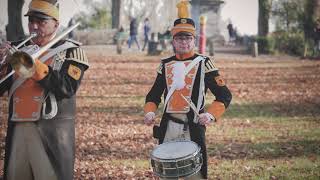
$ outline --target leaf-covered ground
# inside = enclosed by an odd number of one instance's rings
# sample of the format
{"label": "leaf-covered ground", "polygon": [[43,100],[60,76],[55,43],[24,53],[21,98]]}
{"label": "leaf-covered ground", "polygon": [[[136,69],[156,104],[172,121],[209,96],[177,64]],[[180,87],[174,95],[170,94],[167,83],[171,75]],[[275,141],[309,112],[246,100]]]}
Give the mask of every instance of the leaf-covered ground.
{"label": "leaf-covered ground", "polygon": [[[254,59],[248,56],[240,55],[229,55],[217,54],[216,65],[225,78],[233,96],[233,101],[223,119],[223,124],[207,128],[207,142],[209,158],[209,169],[210,179],[318,179],[320,175],[320,61],[299,60],[288,57],[277,58],[264,56]],[[156,179],[150,168],[150,153],[157,143],[151,136],[151,127],[143,125],[143,110],[144,98],[154,80],[160,57],[146,56],[142,53],[117,55],[101,48],[86,48],[90,63],[90,68],[85,75],[82,85],[78,92],[77,105],[75,179]],[[2,175],[7,106],[5,97],[1,97],[0,126],[0,178]],[[208,95],[208,103],[213,99],[213,95]]]}

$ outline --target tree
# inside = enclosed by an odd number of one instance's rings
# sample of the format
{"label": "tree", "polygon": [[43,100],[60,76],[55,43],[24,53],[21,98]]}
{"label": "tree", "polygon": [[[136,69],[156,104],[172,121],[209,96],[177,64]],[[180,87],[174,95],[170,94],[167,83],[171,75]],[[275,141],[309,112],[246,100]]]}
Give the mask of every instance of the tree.
{"label": "tree", "polygon": [[[317,35],[315,31],[316,19],[319,18],[319,0],[274,0],[272,11],[272,18],[276,24],[276,28],[278,35],[282,34],[281,38],[277,38],[283,42],[275,42],[283,47],[292,49],[299,46],[304,45],[303,57],[315,55],[314,51],[316,44]],[[297,43],[293,43],[294,37],[301,37],[299,41],[294,41]]]}
{"label": "tree", "polygon": [[108,1],[103,1],[99,3],[90,1],[86,2],[86,3],[90,8],[90,10],[85,12],[81,12],[75,16],[77,17],[75,18],[78,23],[79,21],[81,25],[80,25],[79,29],[103,29],[110,28],[111,24],[111,17],[110,8],[108,9],[110,5]]}
{"label": "tree", "polygon": [[22,9],[24,4],[24,0],[8,0],[8,25],[6,26],[6,30],[7,40],[10,41],[15,41],[19,40],[24,37],[24,31],[22,25]]}
{"label": "tree", "polygon": [[275,22],[277,30],[294,31],[298,31],[296,30],[302,29],[304,20],[301,20],[305,18],[305,13],[310,13],[305,11],[305,6],[303,5],[307,3],[307,1],[305,0],[276,0],[274,4],[273,2],[272,13],[272,17]]}
{"label": "tree", "polygon": [[314,55],[314,49],[316,49],[311,47],[316,47],[317,42],[317,35],[315,31],[316,24],[317,18],[319,18],[320,5],[320,1],[318,0],[306,0],[305,5],[305,12],[301,18],[302,25],[305,39],[304,46],[305,47],[304,52],[304,57],[308,56],[308,54],[312,54],[313,57]]}
{"label": "tree", "polygon": [[258,36],[266,36],[268,34],[269,30],[269,24],[270,12],[271,8],[272,0],[259,0],[259,7],[258,24]]}
{"label": "tree", "polygon": [[121,10],[121,2],[123,1],[119,0],[112,0],[112,11],[111,9],[112,17],[112,28],[119,28],[120,26],[120,18],[121,12],[120,14]]}

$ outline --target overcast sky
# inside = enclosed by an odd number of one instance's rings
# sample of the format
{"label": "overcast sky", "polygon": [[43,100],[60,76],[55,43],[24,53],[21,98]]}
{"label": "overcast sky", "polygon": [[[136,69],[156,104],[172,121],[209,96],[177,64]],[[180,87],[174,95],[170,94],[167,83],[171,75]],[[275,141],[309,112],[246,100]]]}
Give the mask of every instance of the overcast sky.
{"label": "overcast sky", "polygon": [[[222,20],[226,21],[230,20],[241,34],[257,34],[258,5],[258,0],[224,0],[225,4],[222,9],[221,16],[222,14]],[[72,16],[74,14],[79,12],[79,9],[85,9],[85,7],[80,4],[80,0],[60,0],[60,12],[61,22],[62,25],[67,25],[67,23]],[[4,27],[7,22],[7,18],[6,10],[7,6],[6,1],[8,0],[0,0],[0,29],[4,31]],[[22,13],[26,13],[27,9],[27,6],[31,0],[25,0],[25,5]],[[26,28],[26,21],[23,26]],[[94,1],[100,1],[96,0]]]}

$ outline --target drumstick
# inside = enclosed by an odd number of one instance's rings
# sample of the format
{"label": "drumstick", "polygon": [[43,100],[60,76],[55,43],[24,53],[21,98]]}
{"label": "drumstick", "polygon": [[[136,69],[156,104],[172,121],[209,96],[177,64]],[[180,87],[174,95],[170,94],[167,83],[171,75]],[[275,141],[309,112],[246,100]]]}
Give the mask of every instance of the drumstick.
{"label": "drumstick", "polygon": [[192,99],[188,100],[184,95],[180,94],[185,101],[189,104],[191,108],[198,117],[200,117],[199,112],[198,112],[196,107],[191,100]]}

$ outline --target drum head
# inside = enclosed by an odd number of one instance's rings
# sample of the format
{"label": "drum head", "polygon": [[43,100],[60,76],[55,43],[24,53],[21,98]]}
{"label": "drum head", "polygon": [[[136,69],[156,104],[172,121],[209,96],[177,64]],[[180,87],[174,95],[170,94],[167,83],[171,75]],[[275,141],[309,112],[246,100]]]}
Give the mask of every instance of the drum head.
{"label": "drum head", "polygon": [[175,159],[185,157],[190,155],[196,152],[199,148],[199,147],[195,142],[189,141],[170,141],[172,142],[168,142],[161,144],[154,149],[151,154],[153,156],[159,159]]}

